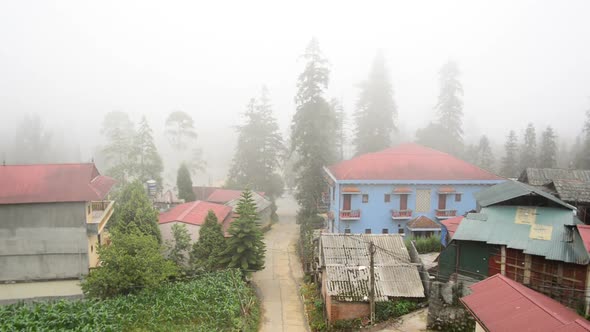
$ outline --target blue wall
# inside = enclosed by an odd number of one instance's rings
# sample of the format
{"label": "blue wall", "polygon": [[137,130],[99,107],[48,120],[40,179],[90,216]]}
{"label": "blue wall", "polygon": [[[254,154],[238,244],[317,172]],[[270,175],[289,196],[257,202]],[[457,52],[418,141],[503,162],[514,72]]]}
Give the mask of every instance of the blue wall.
{"label": "blue wall", "polygon": [[[397,233],[400,226],[404,229],[404,234],[409,234],[407,223],[418,216],[424,215],[436,222],[443,220],[435,218],[435,211],[438,207],[438,189],[442,186],[451,186],[458,192],[462,194],[460,202],[455,202],[455,194],[446,195],[446,209],[455,209],[458,216],[476,208],[476,202],[473,194],[492,185],[503,182],[504,181],[483,181],[472,183],[468,181],[416,181],[400,183],[386,183],[386,181],[377,181],[373,184],[364,184],[356,182],[341,183],[337,181],[330,189],[330,209],[333,220],[329,222],[328,227],[330,231],[343,234],[348,227],[352,234],[365,233],[365,229],[371,229],[373,234],[381,234],[383,229],[388,229],[390,234]],[[357,220],[340,220],[340,211],[343,207],[343,196],[341,192],[342,188],[352,186],[360,189],[360,193],[352,195],[351,204],[351,210],[361,209],[361,217]],[[407,209],[413,210],[411,218],[400,220],[393,220],[391,216],[391,209],[400,210],[400,194],[392,194],[395,187],[406,187],[412,190],[408,197]],[[430,189],[430,210],[426,212],[416,212],[416,193],[417,189]],[[362,203],[362,194],[369,194],[369,203]],[[384,202],[384,194],[391,194],[391,199],[389,203]]]}

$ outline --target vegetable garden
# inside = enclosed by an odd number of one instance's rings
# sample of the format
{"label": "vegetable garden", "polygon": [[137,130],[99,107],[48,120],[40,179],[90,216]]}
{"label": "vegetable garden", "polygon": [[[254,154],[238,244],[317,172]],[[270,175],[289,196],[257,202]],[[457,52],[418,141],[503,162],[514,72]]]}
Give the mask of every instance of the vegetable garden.
{"label": "vegetable garden", "polygon": [[243,281],[239,270],[230,269],[201,275],[189,281],[165,284],[157,289],[141,291],[134,295],[120,296],[104,300],[94,300],[43,302],[32,304],[19,304],[0,307],[0,331],[44,331],[48,330],[77,331],[257,331],[259,316],[259,303],[251,287]]}

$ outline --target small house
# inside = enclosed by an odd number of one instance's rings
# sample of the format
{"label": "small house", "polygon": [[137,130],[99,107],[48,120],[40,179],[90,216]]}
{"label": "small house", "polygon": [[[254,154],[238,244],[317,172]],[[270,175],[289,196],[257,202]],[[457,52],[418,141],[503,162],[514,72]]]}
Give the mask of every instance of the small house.
{"label": "small house", "polygon": [[424,290],[417,264],[412,263],[401,235],[397,234],[384,235],[380,234],[371,234],[351,235],[331,233],[321,233],[319,243],[319,264],[321,283],[321,292],[325,305],[325,312],[329,321],[365,318],[370,316],[369,292],[370,288],[370,260],[369,245],[372,241],[376,249],[374,256],[375,302],[383,302],[402,298],[409,299],[420,299],[425,297]]}
{"label": "small house", "polygon": [[410,236],[417,237],[427,237],[435,235],[438,236],[441,232],[441,225],[438,223],[425,216],[420,216],[408,222],[407,227]]}

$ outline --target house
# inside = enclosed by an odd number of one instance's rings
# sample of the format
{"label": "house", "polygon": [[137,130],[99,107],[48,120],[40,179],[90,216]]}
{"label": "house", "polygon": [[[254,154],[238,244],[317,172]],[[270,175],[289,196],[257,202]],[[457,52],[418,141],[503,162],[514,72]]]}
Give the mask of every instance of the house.
{"label": "house", "polygon": [[470,213],[460,222],[448,246],[444,249],[439,258],[439,279],[445,281],[451,278],[462,279],[466,277],[478,280],[497,274],[501,274],[540,292],[572,308],[588,308],[590,297],[590,271],[588,267],[590,260],[589,250],[590,236],[573,212],[574,207],[540,189],[515,181],[507,181],[476,194],[479,208],[478,213]]}
{"label": "house", "polygon": [[[50,282],[47,287],[22,285],[39,291],[18,293],[12,285],[15,296],[38,297],[63,294],[59,289],[62,285],[71,290],[79,289],[78,280],[88,274],[90,268],[96,267],[99,263],[97,247],[105,241],[103,233],[114,210],[114,201],[109,199],[109,192],[115,183],[114,179],[101,175],[93,163],[85,164],[61,164],[5,165],[0,168],[0,283]],[[4,284],[0,286],[0,294],[6,294],[9,290],[3,290]],[[54,281],[67,281],[57,285]],[[8,300],[0,295],[0,300]],[[49,291],[48,287],[56,287]]]}
{"label": "house", "polygon": [[[200,198],[206,195],[202,200],[213,203],[222,204],[229,206],[235,210],[242,194],[242,190],[229,189],[212,187],[193,187],[196,196]],[[261,227],[266,227],[271,224],[272,204],[269,200],[264,197],[264,193],[252,191],[252,197],[256,205],[259,218],[259,223]]]}
{"label": "house", "polygon": [[586,224],[590,224],[590,170],[563,169],[547,168],[528,168],[523,171],[518,180],[546,191],[577,208],[578,218]]}
{"label": "house", "polygon": [[153,204],[156,209],[162,212],[170,209],[185,202],[183,200],[179,199],[173,190],[169,190],[162,192],[157,193],[153,200]]}
{"label": "house", "polygon": [[232,220],[232,208],[225,205],[201,201],[195,201],[178,205],[166,212],[160,213],[159,218],[159,228],[164,242],[173,240],[172,226],[176,224],[182,224],[186,225],[188,231],[192,242],[198,241],[200,228],[204,223],[209,211],[213,211],[222,227],[225,234]]}
{"label": "house", "polygon": [[496,274],[471,286],[471,294],[459,299],[472,315],[476,322],[476,331],[529,331],[540,332],[563,331],[579,332],[590,331],[590,323],[570,309],[556,301],[517,282],[500,274]]}
{"label": "house", "polygon": [[369,293],[370,277],[370,265],[369,242],[373,242],[376,249],[374,256],[375,290],[375,302],[383,302],[398,298],[417,299],[424,298],[424,288],[419,273],[417,264],[412,264],[408,251],[404,245],[403,236],[396,234],[385,235],[377,234],[368,235],[364,234],[356,235],[329,233],[321,233],[319,243],[319,264],[321,283],[321,293],[324,300],[327,317],[329,321],[365,318],[370,315]]}
{"label": "house", "polygon": [[477,207],[473,193],[507,180],[452,156],[414,143],[408,143],[378,152],[361,155],[349,160],[324,168],[329,190],[326,191],[329,198],[329,231],[341,233],[395,233],[404,234],[410,231],[407,226],[410,220],[423,216],[438,223],[443,220],[461,215]]}
{"label": "house", "polygon": [[425,216],[420,216],[408,222],[406,226],[409,232],[408,235],[416,237],[426,237],[436,235],[440,235],[441,231],[441,225],[435,222],[429,218]]}

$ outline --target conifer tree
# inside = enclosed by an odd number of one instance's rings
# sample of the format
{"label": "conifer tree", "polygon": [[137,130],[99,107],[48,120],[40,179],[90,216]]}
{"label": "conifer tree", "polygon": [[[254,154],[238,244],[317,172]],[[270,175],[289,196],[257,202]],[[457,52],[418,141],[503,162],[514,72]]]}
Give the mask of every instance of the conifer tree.
{"label": "conifer tree", "polygon": [[478,157],[477,165],[482,168],[491,171],[493,170],[495,159],[491,147],[490,142],[486,135],[483,135],[480,140],[477,149],[477,159]]}
{"label": "conifer tree", "polygon": [[333,98],[330,102],[330,106],[335,117],[336,124],[335,131],[335,140],[337,152],[337,160],[340,161],[344,160],[345,156],[345,149],[347,145],[348,140],[347,129],[347,119],[346,114],[342,105],[337,99]]}
{"label": "conifer tree", "polygon": [[178,170],[177,177],[177,181],[178,197],[186,202],[196,201],[196,197],[193,191],[193,186],[191,178],[190,172],[186,164],[182,163]]}
{"label": "conifer tree", "polygon": [[176,264],[179,268],[183,269],[187,269],[187,260],[191,246],[190,241],[191,241],[189,232],[185,224],[176,223],[171,227],[173,239],[168,241],[167,240],[168,254],[168,258]]}
{"label": "conifer tree", "polygon": [[556,167],[557,161],[557,147],[556,136],[551,126],[548,126],[542,134],[538,166],[542,168],[552,168]]}
{"label": "conifer tree", "polygon": [[522,171],[528,168],[533,167],[537,167],[537,141],[536,137],[535,128],[532,123],[529,123],[525,131],[523,142],[520,153],[520,170]]}
{"label": "conifer tree", "polygon": [[124,187],[117,199],[117,205],[115,209],[114,217],[110,227],[115,227],[123,232],[127,232],[131,229],[136,229],[141,233],[153,236],[161,244],[161,236],[158,224],[158,211],[152,205],[148,197],[143,184],[138,181],[134,181]]}
{"label": "conifer tree", "polygon": [[227,247],[222,256],[221,263],[230,268],[239,268],[245,273],[264,269],[265,245],[263,241],[263,235],[257,222],[258,216],[256,209],[256,205],[252,197],[252,192],[249,190],[244,190],[236,208],[237,218],[231,225],[228,232],[231,236],[227,241]]}
{"label": "conifer tree", "polygon": [[512,129],[507,137],[507,140],[504,146],[505,150],[505,155],[502,159],[502,165],[501,174],[506,177],[511,178],[517,177],[519,174],[517,155],[518,153],[518,146],[517,137],[515,131]]}
{"label": "conifer tree", "polygon": [[113,111],[106,114],[102,126],[101,133],[107,140],[107,144],[102,151],[104,153],[108,166],[106,174],[118,180],[118,185],[124,185],[132,181],[135,163],[133,159],[133,142],[135,134],[133,122],[129,118],[127,113],[119,111]]}
{"label": "conifer tree", "polygon": [[582,136],[580,139],[575,160],[575,164],[577,168],[590,169],[590,109],[586,113],[586,120],[585,120],[582,132]]}
{"label": "conifer tree", "polygon": [[397,115],[396,105],[393,98],[393,90],[391,82],[386,66],[383,54],[380,51],[375,58],[367,80],[361,84],[361,93],[356,108],[355,116],[356,124],[355,137],[356,155],[382,150],[391,146],[391,134],[397,129],[394,120]]}
{"label": "conifer tree", "polygon": [[295,100],[297,109],[291,124],[291,151],[297,153],[298,158],[294,168],[296,174],[296,191],[295,196],[300,206],[298,217],[302,220],[317,213],[318,203],[325,188],[323,167],[335,161],[335,145],[334,140],[335,136],[336,120],[329,104],[324,97],[324,92],[327,88],[329,79],[329,70],[327,66],[327,60],[322,56],[317,39],[312,39],[307,48],[303,57],[307,62],[304,71],[300,74],[297,85],[298,89]]}
{"label": "conifer tree", "polygon": [[199,232],[199,240],[193,244],[190,259],[191,265],[193,269],[202,269],[206,271],[213,271],[222,268],[223,264],[221,262],[223,253],[226,249],[226,244],[222,228],[215,214],[211,209],[209,211],[204,223]]}
{"label": "conifer tree", "polygon": [[254,190],[264,192],[273,200],[282,194],[284,184],[278,172],[285,149],[278,124],[273,116],[267,89],[263,87],[261,95],[258,99],[251,99],[245,113],[246,123],[238,128],[238,142],[226,186],[236,188],[250,187]]}
{"label": "conifer tree", "polygon": [[440,91],[436,108],[438,116],[438,121],[443,131],[439,133],[441,138],[445,140],[445,151],[455,155],[459,155],[462,149],[463,141],[462,135],[463,135],[462,123],[463,111],[463,102],[461,98],[463,95],[463,90],[462,85],[458,79],[460,72],[457,64],[453,61],[448,61],[439,72]]}
{"label": "conifer tree", "polygon": [[134,169],[137,179],[143,183],[149,180],[155,180],[160,188],[162,187],[162,179],[161,174],[163,170],[163,163],[154,142],[152,131],[144,115],[141,121],[135,137],[133,152],[134,161],[135,165]]}

